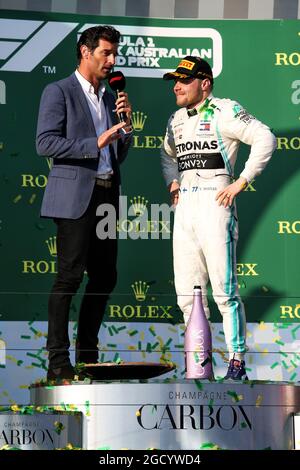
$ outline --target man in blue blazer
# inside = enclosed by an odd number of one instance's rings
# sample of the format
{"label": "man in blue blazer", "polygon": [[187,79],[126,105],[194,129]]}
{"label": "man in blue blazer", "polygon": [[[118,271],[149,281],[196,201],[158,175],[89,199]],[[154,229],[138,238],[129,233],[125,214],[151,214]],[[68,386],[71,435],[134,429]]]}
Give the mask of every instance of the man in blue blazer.
{"label": "man in blue blazer", "polygon": [[[120,92],[117,99],[105,90],[103,80],[107,78],[115,63],[120,33],[111,26],[96,26],[88,29],[82,33],[77,45],[78,68],[70,77],[48,85],[42,94],[38,119],[36,144],[38,155],[52,158],[53,164],[49,174],[42,204],[41,217],[52,217],[57,227],[57,250],[58,272],[49,298],[48,315],[48,334],[47,347],[49,354],[48,380],[65,379],[74,379],[75,373],[69,355],[69,337],[68,333],[69,311],[72,298],[80,285],[86,270],[88,279],[79,314],[76,347],[76,361],[87,363],[95,363],[98,359],[98,334],[108,298],[116,283],[117,237],[102,239],[97,238],[96,227],[101,218],[96,215],[97,207],[102,204],[111,204],[118,211],[120,176],[119,165],[126,157],[131,139],[131,109],[126,92]],[[117,123],[116,114],[124,113],[127,117],[126,122]]]}

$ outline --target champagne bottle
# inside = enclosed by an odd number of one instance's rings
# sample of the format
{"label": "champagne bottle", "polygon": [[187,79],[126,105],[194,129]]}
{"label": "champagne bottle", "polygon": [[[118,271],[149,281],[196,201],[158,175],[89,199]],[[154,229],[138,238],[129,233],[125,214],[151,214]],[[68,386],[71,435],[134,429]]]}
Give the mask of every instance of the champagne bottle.
{"label": "champagne bottle", "polygon": [[6,346],[4,340],[3,341],[0,337],[0,365],[5,365],[6,361]]}
{"label": "champagne bottle", "polygon": [[184,344],[186,367],[186,379],[213,379],[212,356],[212,342],[210,326],[205,314],[202,301],[201,286],[195,286],[194,289],[193,305],[190,317],[185,331]]}

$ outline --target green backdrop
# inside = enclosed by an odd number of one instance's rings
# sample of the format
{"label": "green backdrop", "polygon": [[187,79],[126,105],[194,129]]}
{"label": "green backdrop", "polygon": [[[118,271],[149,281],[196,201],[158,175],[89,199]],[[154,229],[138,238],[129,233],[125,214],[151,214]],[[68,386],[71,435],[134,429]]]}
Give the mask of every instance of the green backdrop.
{"label": "green backdrop", "polygon": [[[299,115],[300,90],[299,67],[300,63],[298,21],[228,21],[164,20],[144,18],[126,18],[1,11],[0,30],[0,85],[1,245],[0,321],[21,321],[46,320],[48,294],[54,278],[55,266],[55,228],[52,221],[38,218],[41,200],[49,169],[47,160],[37,156],[35,149],[35,131],[40,95],[46,84],[71,74],[76,67],[75,49],[78,33],[90,25],[106,23],[116,25],[123,35],[120,59],[125,68],[120,67],[127,77],[127,90],[135,112],[134,143],[122,168],[123,180],[123,194],[145,204],[169,202],[160,168],[159,150],[167,121],[175,106],[172,85],[161,80],[164,69],[173,69],[182,55],[199,52],[214,68],[216,75],[214,94],[220,97],[229,97],[238,101],[253,114],[271,127],[278,138],[278,148],[264,173],[238,197],[240,232],[238,251],[238,269],[241,292],[246,304],[248,322],[298,322],[300,317],[298,284],[300,219],[299,214]],[[106,314],[106,321],[147,321],[176,323],[181,320],[174,295],[171,240],[161,238],[171,229],[170,223],[149,220],[149,231],[161,230],[158,239],[119,240],[119,280]],[[242,169],[249,151],[248,146],[241,146],[235,174]],[[72,305],[72,317],[76,319],[79,295]],[[221,321],[213,305],[213,321]],[[132,286],[143,289],[139,296]]]}

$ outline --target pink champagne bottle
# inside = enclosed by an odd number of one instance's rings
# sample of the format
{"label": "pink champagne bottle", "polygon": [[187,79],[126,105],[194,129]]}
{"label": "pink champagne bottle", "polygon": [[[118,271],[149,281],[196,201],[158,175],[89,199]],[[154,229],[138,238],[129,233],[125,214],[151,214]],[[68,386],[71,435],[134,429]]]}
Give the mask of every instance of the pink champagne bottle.
{"label": "pink champagne bottle", "polygon": [[202,301],[201,286],[195,286],[194,288],[193,305],[190,317],[185,331],[184,344],[186,367],[186,379],[213,379],[212,354],[212,342],[210,326],[205,314]]}

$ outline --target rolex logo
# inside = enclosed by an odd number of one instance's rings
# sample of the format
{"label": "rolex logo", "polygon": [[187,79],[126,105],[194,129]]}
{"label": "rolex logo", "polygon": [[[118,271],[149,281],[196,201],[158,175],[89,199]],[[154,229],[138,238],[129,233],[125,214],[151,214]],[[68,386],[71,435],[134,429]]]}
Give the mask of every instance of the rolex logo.
{"label": "rolex logo", "polygon": [[133,290],[135,297],[137,301],[143,301],[146,299],[146,295],[149,288],[149,285],[144,281],[140,281],[142,280],[138,281],[135,281],[131,286]]}
{"label": "rolex logo", "polygon": [[49,251],[50,255],[54,257],[57,256],[57,249],[56,236],[52,236],[54,237],[50,237],[44,242],[47,244]]}
{"label": "rolex logo", "polygon": [[139,111],[136,111],[132,113],[132,124],[135,131],[139,132],[143,130],[147,117],[144,113]]}
{"label": "rolex logo", "polygon": [[145,212],[148,201],[148,200],[145,199],[145,197],[138,195],[140,196],[135,196],[131,199],[130,200],[135,216],[138,217],[142,215]]}

